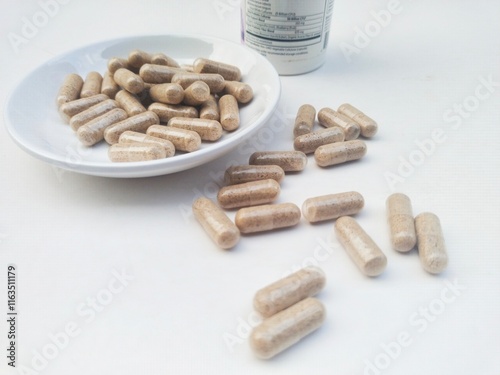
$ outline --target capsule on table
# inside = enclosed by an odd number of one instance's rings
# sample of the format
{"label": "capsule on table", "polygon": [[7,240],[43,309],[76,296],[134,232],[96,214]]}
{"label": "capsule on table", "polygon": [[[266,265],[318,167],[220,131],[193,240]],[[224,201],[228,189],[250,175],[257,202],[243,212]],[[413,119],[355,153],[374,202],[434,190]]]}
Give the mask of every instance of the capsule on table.
{"label": "capsule on table", "polygon": [[201,145],[201,139],[198,133],[189,130],[177,128],[161,125],[152,125],[147,129],[146,134],[168,140],[174,144],[176,150],[188,152],[192,152],[198,150]]}
{"label": "capsule on table", "polygon": [[199,117],[203,119],[206,119],[219,121],[220,119],[220,114],[219,110],[218,101],[215,97],[214,95],[210,95],[209,99],[203,103],[200,107],[199,113]]}
{"label": "capsule on table", "polygon": [[114,72],[113,78],[116,83],[124,89],[131,93],[136,94],[141,93],[144,89],[144,82],[142,78],[138,75],[127,69],[121,68]]}
{"label": "capsule on table", "polygon": [[342,193],[332,194],[314,197],[305,200],[302,207],[302,211],[305,218],[311,223],[329,220],[336,219],[342,216],[353,215],[359,212],[364,206],[364,199],[362,195],[357,192],[352,191]]}
{"label": "capsule on table", "polygon": [[223,249],[229,249],[235,246],[238,242],[240,238],[240,233],[237,227],[229,218],[222,209],[217,206],[213,201],[204,197],[200,197],[194,202],[192,207],[194,216],[213,241],[220,247]]}
{"label": "capsule on table", "polygon": [[249,339],[250,346],[257,357],[264,359],[269,359],[293,345],[317,329],[323,324],[326,314],[326,309],[320,301],[314,298],[307,298],[299,302],[265,320],[253,330]]}
{"label": "capsule on table", "polygon": [[174,59],[162,53],[156,53],[152,55],[151,56],[151,64],[160,65],[170,66],[173,67],[180,68],[180,66],[178,62]]}
{"label": "capsule on table", "polygon": [[193,64],[193,68],[194,72],[199,73],[209,73],[220,74],[225,80],[230,81],[241,81],[241,73],[240,69],[236,66],[229,64],[225,63],[204,58],[197,58]]}
{"label": "capsule on table", "polygon": [[60,88],[59,89],[58,94],[56,99],[57,107],[59,107],[63,104],[79,99],[81,90],[84,82],[81,76],[77,74],[72,73],[67,75],[64,80]]}
{"label": "capsule on table", "polygon": [[342,114],[337,112],[330,108],[322,108],[318,113],[318,120],[319,124],[325,127],[340,127],[344,132],[346,141],[352,140],[358,138],[360,134],[360,126],[353,120],[346,116]]}
{"label": "capsule on table", "polygon": [[128,130],[132,131],[145,133],[148,128],[152,125],[159,124],[159,118],[153,111],[147,111],[128,118],[114,124],[105,129],[104,133],[104,137],[107,143],[112,144],[118,143],[120,135],[124,132]]}
{"label": "capsule on table", "polygon": [[280,191],[280,187],[279,183],[271,179],[262,180],[227,186],[220,189],[217,196],[218,203],[222,208],[227,209],[246,207],[271,203],[278,198]]}
{"label": "capsule on table", "polygon": [[109,98],[114,99],[118,91],[120,91],[120,88],[113,78],[113,74],[108,71],[104,74],[101,89],[101,93],[102,93],[108,96]]}
{"label": "capsule on table", "polygon": [[151,62],[151,56],[150,54],[146,52],[141,50],[136,49],[134,50],[133,50],[129,53],[127,61],[130,66],[135,68],[139,68],[143,65]]}
{"label": "capsule on table", "polygon": [[156,144],[135,142],[133,143],[117,143],[110,146],[108,150],[108,155],[111,161],[116,162],[131,162],[148,161],[162,159],[166,157],[165,149],[160,145]]}
{"label": "capsule on table", "polygon": [[361,111],[350,104],[344,103],[338,109],[337,111],[358,123],[360,127],[360,132],[363,137],[370,138],[374,136],[377,132],[378,126],[376,122]]}
{"label": "capsule on table", "polygon": [[125,110],[129,116],[134,116],[140,113],[146,112],[146,108],[144,106],[136,96],[125,90],[121,90],[115,95],[115,99],[121,108]]}
{"label": "capsule on table", "polygon": [[294,125],[293,135],[294,133],[294,138],[311,132],[313,128],[316,114],[316,110],[313,106],[308,104],[305,104],[299,107],[295,120]]}
{"label": "capsule on table", "polygon": [[232,185],[261,180],[272,179],[279,183],[283,180],[285,174],[282,168],[276,165],[240,165],[236,166],[232,166],[226,169],[224,176],[225,185]]}
{"label": "capsule on table", "polygon": [[318,166],[323,167],[340,164],[346,162],[361,159],[366,153],[366,144],[360,140],[350,140],[352,141],[341,142],[319,146],[314,153],[315,160]]}
{"label": "capsule on table", "polygon": [[388,197],[386,201],[387,217],[389,228],[392,248],[400,252],[405,252],[409,251],[415,247],[417,240],[415,228],[415,222],[412,210],[411,202],[409,197],[400,193],[394,193]]}
{"label": "capsule on table", "polygon": [[99,142],[104,139],[104,133],[105,129],[113,124],[123,120],[127,118],[127,114],[124,110],[120,108],[116,108],[94,119],[79,127],[76,133],[78,138],[83,144],[87,146],[91,146]]}
{"label": "capsule on table", "polygon": [[157,102],[168,104],[178,104],[182,102],[185,94],[184,89],[180,85],[172,83],[166,83],[162,84],[157,84],[153,86],[149,89],[149,95],[151,99]]}
{"label": "capsule on table", "polygon": [[423,268],[428,272],[433,274],[437,274],[441,272],[447,267],[448,261],[448,257],[443,234],[439,218],[434,214],[429,212],[425,212],[415,216],[415,224],[417,239],[419,257]]}
{"label": "capsule on table", "polygon": [[387,264],[387,258],[375,242],[353,218],[348,216],[344,216],[337,219],[334,226],[336,235],[339,241],[345,249],[348,254],[361,271],[368,276],[378,276],[383,272]]}
{"label": "capsule on table", "polygon": [[320,268],[313,266],[307,266],[257,291],[253,300],[253,305],[256,311],[260,313],[263,317],[269,317],[289,307],[306,298],[311,297],[319,293],[324,287],[326,283],[326,278],[324,273]]}
{"label": "capsule on table", "polygon": [[259,151],[252,154],[249,159],[249,164],[254,165],[277,165],[281,167],[285,172],[293,172],[302,171],[307,164],[307,156],[303,152],[299,151]]}
{"label": "capsule on table", "polygon": [[159,116],[161,122],[167,123],[172,118],[176,117],[197,118],[198,116],[198,111],[195,107],[179,105],[172,105],[161,103],[152,103],[147,109],[154,112]]}
{"label": "capsule on table", "polygon": [[75,131],[81,126],[99,116],[106,113],[113,109],[118,108],[117,102],[111,99],[104,100],[106,101],[98,103],[91,107],[75,115],[70,119],[69,124],[71,128]]}
{"label": "capsule on table", "polygon": [[171,82],[179,84],[185,89],[195,81],[202,81],[206,83],[210,88],[211,94],[215,94],[219,93],[224,89],[225,85],[225,81],[223,77],[219,74],[210,74],[194,73],[184,72],[180,71],[171,78]]}
{"label": "capsule on table", "polygon": [[161,65],[151,64],[144,64],[139,71],[139,75],[144,81],[144,82],[157,84],[166,83],[170,83],[174,75],[182,71],[181,69],[174,67]]}
{"label": "capsule on table", "polygon": [[80,93],[80,98],[85,98],[93,96],[101,93],[101,87],[103,78],[100,73],[95,71],[92,71],[87,74]]}
{"label": "capsule on table", "polygon": [[91,107],[96,104],[104,101],[109,99],[108,95],[99,94],[94,96],[86,98],[77,99],[70,102],[64,103],[59,107],[59,112],[62,118],[67,122],[75,115]]}
{"label": "capsule on table", "polygon": [[240,124],[240,120],[238,104],[236,99],[231,95],[223,95],[219,100],[220,122],[224,130],[229,131],[233,131],[237,129]]}
{"label": "capsule on table", "polygon": [[[201,81],[195,81],[184,90],[184,94],[183,103],[190,106],[199,106],[210,98],[210,88],[205,82]],[[179,85],[179,87],[183,87]]]}
{"label": "capsule on table", "polygon": [[121,68],[129,69],[133,68],[128,64],[128,60],[124,58],[117,57],[113,57],[108,60],[107,66],[108,70],[111,74],[114,74],[117,70]]}
{"label": "capsule on table", "polygon": [[319,130],[305,134],[299,136],[295,138],[294,143],[294,149],[300,151],[304,152],[306,154],[313,153],[319,147],[323,145],[344,141],[344,133],[342,129],[338,127],[332,127],[328,128]]}
{"label": "capsule on table", "polygon": [[262,205],[251,207],[242,208],[237,211],[235,218],[235,223],[241,233],[253,233],[267,231],[294,226],[299,223],[301,215],[300,209],[294,203],[282,203],[280,204]]}
{"label": "capsule on table", "polygon": [[223,131],[221,124],[217,121],[213,120],[207,120],[196,118],[174,117],[168,121],[168,126],[194,131],[200,135],[202,141],[216,141],[222,137]]}
{"label": "capsule on table", "polygon": [[249,84],[237,81],[228,81],[226,80],[224,89],[222,94],[228,94],[234,96],[238,102],[244,104],[250,102],[253,98],[253,89]]}
{"label": "capsule on table", "polygon": [[118,143],[124,144],[129,143],[141,143],[154,144],[159,145],[165,149],[165,157],[172,157],[175,153],[175,148],[172,142],[168,141],[168,140],[155,137],[146,134],[133,131],[125,131],[120,135]]}

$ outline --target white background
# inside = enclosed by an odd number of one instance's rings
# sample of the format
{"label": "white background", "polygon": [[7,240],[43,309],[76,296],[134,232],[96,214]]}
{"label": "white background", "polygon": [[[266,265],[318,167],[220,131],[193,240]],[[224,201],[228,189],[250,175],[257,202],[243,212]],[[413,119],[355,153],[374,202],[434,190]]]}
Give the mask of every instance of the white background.
{"label": "white background", "polygon": [[[401,1],[388,25],[348,59],[339,47],[344,43],[355,45],[356,28],[364,29],[374,19],[370,12],[387,9],[387,1],[340,1],[336,2],[326,65],[304,76],[282,77],[282,97],[275,116],[247,147],[204,166],[177,174],[145,179],[105,179],[56,170],[19,150],[1,127],[0,205],[0,374],[217,374],[429,374],[500,374],[500,329],[499,180],[500,50],[499,1]],[[213,244],[190,214],[190,203],[202,193],[214,198],[214,184],[222,184],[218,177],[230,162],[245,162],[253,150],[291,149],[293,119],[299,106],[307,102],[319,108],[351,102],[379,121],[380,131],[368,144],[368,155],[361,161],[328,169],[319,169],[311,158],[305,172],[285,177],[279,201],[300,204],[310,196],[354,190],[364,194],[366,207],[356,218],[388,256],[388,267],[382,276],[373,279],[362,276],[332,235],[332,222],[312,226],[303,221],[294,229],[244,237],[233,251],[222,251]],[[62,5],[46,25],[16,51],[9,41],[9,32],[20,35],[24,17],[30,19],[41,7],[37,1],[1,1],[0,102],[31,69],[64,51],[105,39],[141,34],[196,33],[239,41],[239,6],[237,0],[163,1],[72,1]],[[329,280],[319,296],[329,311],[323,328],[269,362],[255,359],[247,344],[248,327],[253,324],[252,297],[256,290],[311,261],[321,266]],[[394,190],[411,196],[415,214],[430,210],[441,218],[450,259],[448,269],[437,277],[422,271],[416,251],[403,255],[390,249],[384,206],[386,197]],[[13,370],[7,366],[6,275],[10,262],[18,267],[18,329],[17,364],[33,372]],[[443,140],[409,173],[391,188],[385,179],[388,172],[396,174],[402,161],[418,154],[417,142],[430,139],[436,128],[444,132]],[[86,299],[104,296],[117,271],[133,276],[108,305],[91,314]],[[72,323],[77,333],[54,355],[50,335],[59,335]],[[482,79],[497,82],[486,99],[472,99]],[[31,360],[44,351],[55,357],[34,371]],[[467,106],[465,116],[446,121],[455,104]],[[405,335],[405,347],[393,343]],[[454,292],[449,287],[450,283],[460,286]]]}

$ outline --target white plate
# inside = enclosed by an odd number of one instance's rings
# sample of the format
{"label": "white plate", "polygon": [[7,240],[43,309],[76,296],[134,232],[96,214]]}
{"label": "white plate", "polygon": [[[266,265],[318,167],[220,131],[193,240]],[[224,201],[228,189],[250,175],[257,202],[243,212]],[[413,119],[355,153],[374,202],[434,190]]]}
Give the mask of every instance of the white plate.
{"label": "white plate", "polygon": [[[279,77],[272,65],[264,58],[252,50],[238,44],[214,38],[174,35],[130,37],[101,42],[77,49],[55,58],[45,63],[26,76],[12,92],[7,102],[5,110],[5,121],[8,131],[17,144],[28,153],[44,161],[65,169],[92,175],[112,177],[143,177],[167,174],[195,167],[213,160],[234,149],[243,141],[254,134],[270,117],[278,102],[280,94],[280,82]],[[204,57],[236,65],[241,69],[244,81],[250,84],[254,91],[254,100],[241,108],[241,127],[232,133],[225,133],[221,139],[214,143],[204,143],[201,149],[192,153],[177,155],[171,158],[147,162],[113,163],[108,159],[107,153],[108,145],[104,142],[89,148],[81,145],[72,130],[59,116],[55,102],[56,95],[65,76],[70,73],[77,73],[84,77],[90,71],[105,72],[107,61],[111,56],[126,57],[132,49],[140,49],[150,52],[162,52],[174,58],[180,63],[191,63],[196,57]]]}

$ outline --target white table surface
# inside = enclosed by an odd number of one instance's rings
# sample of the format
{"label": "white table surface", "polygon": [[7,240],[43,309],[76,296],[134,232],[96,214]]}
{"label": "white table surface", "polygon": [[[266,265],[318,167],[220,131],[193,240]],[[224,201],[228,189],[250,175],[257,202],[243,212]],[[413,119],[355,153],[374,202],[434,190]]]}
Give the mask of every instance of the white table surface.
{"label": "white table surface", "polygon": [[[307,75],[281,78],[283,93],[274,117],[252,142],[212,163],[181,173],[146,179],[113,179],[93,177],[55,169],[21,151],[1,126],[0,286],[2,313],[7,308],[7,264],[15,264],[18,271],[17,370],[7,366],[7,314],[0,313],[1,374],[278,374],[498,374],[500,370],[500,331],[499,180],[500,50],[498,17],[500,5],[497,1],[401,1],[389,24],[348,62],[339,46],[354,41],[357,26],[362,29],[374,19],[370,12],[388,8],[387,1],[336,1],[326,65]],[[318,108],[351,102],[379,121],[380,131],[368,144],[368,154],[362,161],[324,170],[310,160],[305,172],[285,177],[279,201],[300,204],[308,197],[352,190],[362,193],[367,204],[357,219],[388,256],[388,267],[382,276],[370,279],[361,275],[332,234],[332,222],[311,226],[303,220],[296,228],[242,238],[237,247],[229,252],[217,249],[191,215],[190,205],[201,193],[213,198],[223,170],[232,162],[244,163],[252,151],[291,148],[291,126],[298,107],[306,102]],[[24,17],[30,19],[42,9],[38,1],[1,2],[0,100],[4,104],[8,93],[32,68],[65,51],[104,39],[141,34],[195,33],[239,41],[239,6],[237,0],[163,1],[123,1],[119,3],[74,0],[60,5],[45,25],[15,51],[9,40],[9,32],[21,35]],[[323,328],[269,362],[252,356],[246,338],[255,322],[251,299],[257,289],[310,262],[321,266],[328,278],[327,286],[318,296],[329,311]],[[429,275],[421,267],[416,251],[402,255],[391,250],[385,216],[385,199],[394,190],[411,196],[414,212],[432,211],[441,218],[450,260],[447,270],[438,276]],[[387,172],[396,173],[403,159],[418,158],[418,144],[442,129],[441,141],[414,169],[392,187],[386,181]],[[462,116],[450,118],[455,104],[465,107]],[[54,353],[51,336],[59,337],[61,347]],[[117,281],[116,273],[125,273],[131,280]],[[489,92],[481,81],[494,81]],[[64,341],[65,329],[73,335]],[[40,355],[52,357],[41,362]]]}

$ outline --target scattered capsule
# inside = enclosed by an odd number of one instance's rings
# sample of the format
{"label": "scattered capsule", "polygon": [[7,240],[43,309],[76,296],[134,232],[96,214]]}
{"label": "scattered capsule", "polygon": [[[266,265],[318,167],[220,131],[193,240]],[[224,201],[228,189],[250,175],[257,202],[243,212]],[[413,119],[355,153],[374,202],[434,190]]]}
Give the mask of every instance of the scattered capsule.
{"label": "scattered capsule", "polygon": [[105,129],[113,124],[123,120],[127,118],[127,114],[124,110],[120,108],[116,108],[94,119],[79,127],[76,133],[79,140],[86,146],[91,146],[99,142],[104,139],[104,133]]}
{"label": "scattered capsule", "polygon": [[[195,81],[184,90],[184,94],[183,103],[190,106],[199,106],[210,98],[210,88],[205,82],[201,81]],[[178,85],[180,86],[182,90],[182,86]]]}
{"label": "scattered capsule", "polygon": [[280,191],[280,187],[279,183],[271,179],[255,181],[240,184],[227,186],[220,189],[217,198],[220,206],[225,209],[237,208],[253,206],[265,204],[273,202],[278,198]]}
{"label": "scattered capsule", "polygon": [[388,224],[389,224],[390,233],[392,248],[400,252],[405,252],[409,251],[415,247],[417,241],[415,227],[415,221],[413,215],[411,202],[409,197],[400,193],[394,193],[387,198],[386,203]]}
{"label": "scattered capsule", "polygon": [[180,71],[171,78],[171,82],[179,84],[185,89],[195,81],[202,81],[206,83],[210,88],[211,94],[215,94],[219,93],[224,89],[225,85],[225,81],[223,77],[219,74],[205,74],[184,72]]}
{"label": "scattered capsule", "polygon": [[305,134],[299,136],[295,138],[294,143],[294,149],[300,151],[304,152],[306,154],[313,153],[319,147],[323,145],[335,143],[344,141],[344,133],[342,129],[338,127],[333,127],[319,130]]}
{"label": "scattered capsule", "polygon": [[196,118],[174,117],[168,121],[168,126],[190,130],[198,133],[203,141],[216,141],[222,137],[223,131],[221,124],[217,121],[213,120],[207,120]]}
{"label": "scattered capsule", "polygon": [[194,72],[199,73],[209,73],[220,74],[225,80],[230,81],[241,81],[241,73],[240,69],[236,66],[204,58],[197,58],[193,64],[193,68]]}
{"label": "scattered capsule", "polygon": [[91,107],[77,114],[70,119],[69,124],[71,128],[75,131],[81,126],[99,116],[100,116],[113,109],[118,108],[117,102],[111,99],[104,100],[106,101],[98,103]]}
{"label": "scattered capsule", "polygon": [[337,219],[334,226],[336,235],[339,241],[345,249],[348,254],[361,271],[368,276],[376,276],[381,274],[387,266],[387,258],[373,240],[353,218],[349,216],[344,216]]}
{"label": "scattered capsule", "polygon": [[174,75],[182,71],[181,69],[174,67],[152,64],[144,64],[140,69],[139,73],[140,77],[145,81],[143,82],[159,84],[164,83],[170,83]]}
{"label": "scattered capsule", "polygon": [[350,140],[352,141],[341,142],[329,144],[318,147],[314,153],[315,160],[318,166],[323,167],[334,165],[362,158],[366,153],[366,144],[360,140]]}
{"label": "scattered capsule", "polygon": [[114,99],[118,91],[120,91],[120,88],[116,82],[114,81],[113,76],[108,70],[104,75],[103,78],[101,89],[101,93],[102,93],[108,96],[109,98]]}
{"label": "scattered capsule", "polygon": [[377,133],[378,127],[377,123],[358,109],[353,106],[349,104],[345,103],[338,108],[338,112],[344,115],[358,123],[360,127],[360,132],[363,137],[370,138],[374,136]]}
{"label": "scattered capsule", "polygon": [[82,87],[84,82],[81,76],[77,74],[68,74],[65,78],[58,92],[56,100],[57,106],[59,107],[63,104],[73,101],[79,98]]}
{"label": "scattered capsule", "polygon": [[283,180],[285,174],[282,168],[276,165],[240,165],[236,166],[232,166],[226,169],[224,176],[225,185],[231,185],[254,181],[269,179],[272,179],[279,183]]}
{"label": "scattered capsule", "polygon": [[162,159],[166,157],[165,149],[160,145],[148,143],[118,143],[110,146],[108,150],[108,156],[111,161],[116,162],[131,162],[148,161]]}
{"label": "scattered capsule", "polygon": [[64,103],[59,107],[59,112],[62,118],[67,122],[69,122],[70,118],[79,113],[91,107],[96,104],[104,101],[110,98],[106,95],[102,94],[99,94],[94,96],[86,98],[77,99],[70,102]]}
{"label": "scattered capsule", "polygon": [[311,132],[313,128],[316,114],[316,110],[313,106],[308,104],[303,104],[299,109],[296,116],[294,124],[294,138]]}
{"label": "scattered capsule", "polygon": [[263,359],[269,359],[293,345],[317,329],[323,324],[326,314],[326,310],[323,304],[318,300],[314,298],[307,298],[299,302],[265,320],[252,331],[249,340],[251,348],[256,356]]}
{"label": "scattered capsule", "polygon": [[262,151],[260,152],[255,152],[250,156],[249,160],[249,164],[254,165],[277,165],[281,167],[285,172],[291,172],[302,171],[307,164],[307,156],[303,152],[299,151]]}
{"label": "scattered capsule", "polygon": [[175,59],[172,58],[162,53],[157,53],[152,55],[151,56],[151,64],[160,65],[170,66],[173,67],[180,68],[180,66]]}
{"label": "scattered capsule", "polygon": [[336,219],[342,216],[353,215],[359,212],[364,206],[364,199],[362,195],[357,192],[343,192],[345,193],[332,194],[314,197],[305,200],[302,207],[302,211],[305,218],[311,223],[329,220]]}
{"label": "scattered capsule", "polygon": [[224,130],[229,131],[233,131],[237,129],[240,124],[240,120],[238,104],[236,99],[231,95],[223,95],[219,100],[220,122]]}
{"label": "scattered capsule", "polygon": [[192,207],[194,216],[214,242],[223,249],[230,249],[236,245],[240,238],[240,233],[238,229],[221,208],[220,208],[212,201],[204,197],[200,197],[194,202]]}
{"label": "scattered capsule", "polygon": [[120,106],[122,108],[126,111],[129,116],[134,116],[140,113],[146,112],[146,108],[144,106],[134,94],[132,94],[126,90],[121,90],[115,95],[115,99]]}
{"label": "scattered capsule", "polygon": [[133,131],[125,131],[120,135],[119,140],[119,144],[134,143],[141,143],[154,144],[159,145],[165,149],[166,157],[172,157],[175,153],[175,148],[172,142],[165,139],[160,138],[151,136],[146,134]]}
{"label": "scattered capsule", "polygon": [[183,88],[179,85],[174,83],[165,83],[163,84],[157,84],[153,86],[149,89],[149,95],[151,99],[157,102],[168,104],[178,104],[182,102],[184,98],[185,93]]}
{"label": "scattered capsule", "polygon": [[253,89],[249,84],[237,81],[226,81],[224,91],[223,89],[223,94],[228,94],[234,96],[238,102],[244,104],[250,102],[253,98]]}
{"label": "scattered capsule", "polygon": [[118,143],[120,135],[127,130],[145,133],[148,128],[152,125],[159,124],[159,117],[154,112],[150,111],[146,111],[118,122],[106,128],[104,132],[104,138],[108,144],[113,144]]}
{"label": "scattered capsule", "polygon": [[129,92],[134,94],[138,94],[144,90],[144,82],[142,78],[138,75],[127,69],[121,68],[114,73],[113,78],[116,83],[123,88]]}
{"label": "scattered capsule", "polygon": [[220,119],[220,114],[219,110],[218,101],[215,97],[214,95],[210,95],[209,99],[202,104],[200,108],[199,114],[200,118],[204,119],[215,120],[219,121]]}
{"label": "scattered capsule", "polygon": [[294,226],[299,223],[301,216],[300,210],[294,203],[282,203],[280,204],[262,205],[258,206],[242,208],[237,211],[235,218],[235,223],[241,233],[253,233],[267,231]]}
{"label": "scattered capsule", "polygon": [[93,96],[101,93],[101,87],[103,78],[99,72],[92,71],[87,74],[80,93],[80,98],[85,98]]}
{"label": "scattered capsule", "polygon": [[326,278],[324,273],[319,267],[313,266],[307,266],[257,291],[253,300],[253,305],[256,311],[260,313],[263,317],[269,317],[289,307],[306,298],[314,296],[320,292],[324,287],[326,283]]}
{"label": "scattered capsule", "polygon": [[415,224],[417,239],[418,251],[422,266],[426,271],[433,274],[437,274],[443,271],[447,266],[448,262],[448,258],[443,234],[439,218],[433,213],[426,212],[420,214],[415,217]]}
{"label": "scattered capsule", "polygon": [[178,105],[172,105],[160,103],[152,103],[147,109],[154,112],[159,116],[161,122],[168,123],[169,120],[174,117],[198,118],[198,111],[195,107]]}
{"label": "scattered capsule", "polygon": [[201,145],[201,139],[198,133],[190,130],[183,129],[177,128],[161,125],[151,125],[147,130],[146,134],[168,140],[174,144],[176,150],[188,152],[192,152],[198,150]]}
{"label": "scattered capsule", "polygon": [[322,108],[318,113],[318,120],[319,124],[325,127],[334,127],[336,126],[342,128],[344,132],[346,141],[356,139],[360,136],[360,126],[354,121],[348,117],[342,114],[337,112],[330,108]]}
{"label": "scattered capsule", "polygon": [[144,51],[136,49],[136,50],[131,51],[128,56],[128,63],[131,67],[138,68],[147,63],[151,63],[151,55],[148,53]]}
{"label": "scattered capsule", "polygon": [[132,68],[128,63],[127,59],[122,58],[118,57],[114,57],[109,59],[107,65],[108,71],[112,74],[114,74],[117,70],[121,68],[130,69]]}

